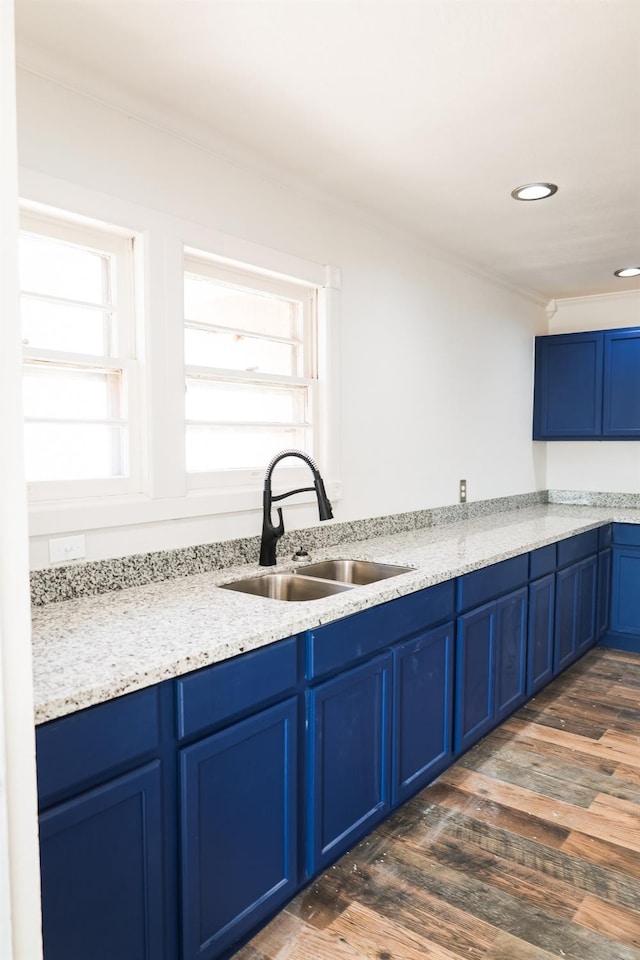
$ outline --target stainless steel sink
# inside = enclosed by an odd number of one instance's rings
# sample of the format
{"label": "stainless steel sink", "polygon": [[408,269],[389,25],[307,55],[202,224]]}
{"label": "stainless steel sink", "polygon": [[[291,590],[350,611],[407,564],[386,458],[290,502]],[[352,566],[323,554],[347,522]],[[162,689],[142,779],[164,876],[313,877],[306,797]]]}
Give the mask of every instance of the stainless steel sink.
{"label": "stainless steel sink", "polygon": [[308,578],[294,574],[267,574],[221,585],[222,588],[248,594],[284,601],[308,601],[322,598],[351,589],[349,585],[345,583],[329,582]]}
{"label": "stainless steel sink", "polygon": [[299,574],[305,577],[314,577],[356,585],[365,585],[408,572],[415,568],[392,564],[385,564],[362,560],[337,559],[312,563],[300,568]]}

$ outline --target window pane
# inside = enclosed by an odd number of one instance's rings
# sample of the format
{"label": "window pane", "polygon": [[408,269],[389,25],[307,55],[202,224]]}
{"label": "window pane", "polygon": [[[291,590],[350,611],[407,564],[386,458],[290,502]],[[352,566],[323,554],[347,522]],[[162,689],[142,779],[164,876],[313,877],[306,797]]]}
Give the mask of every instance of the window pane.
{"label": "window pane", "polygon": [[307,387],[267,386],[250,383],[239,383],[191,379],[187,381],[186,404],[186,418],[190,420],[287,423],[296,422],[303,422],[307,419],[306,415]]}
{"label": "window pane", "polygon": [[[311,430],[303,427],[291,427],[285,428],[269,427],[259,428],[239,425],[232,427],[211,427],[187,426],[186,437],[186,462],[188,472],[203,472],[233,469],[248,469],[263,470],[272,458],[283,449],[295,448],[311,454]],[[291,464],[295,467],[296,462],[292,460]],[[283,461],[283,468],[288,462]]]}
{"label": "window pane", "polygon": [[93,479],[125,476],[125,460],[124,449],[126,432],[124,427],[90,424],[76,424],[26,423],[25,428],[25,457],[26,477],[28,481],[47,481]]}
{"label": "window pane", "polygon": [[21,312],[23,341],[28,347],[94,355],[111,355],[114,323],[112,314],[102,311],[45,301],[23,295],[21,299]]}
{"label": "window pane", "polygon": [[30,418],[62,418],[75,420],[117,418],[121,417],[121,373],[96,371],[70,367],[57,367],[41,364],[26,364],[24,369],[23,388],[24,416]]}
{"label": "window pane", "polygon": [[205,366],[265,373],[274,373],[289,376],[298,375],[297,362],[297,348],[293,345],[275,341],[261,340],[249,336],[189,328],[185,329],[185,362],[190,365]]}
{"label": "window pane", "polygon": [[52,239],[22,234],[20,238],[19,247],[20,285],[22,290],[98,304],[109,303],[109,276],[110,258],[79,246]]}
{"label": "window pane", "polygon": [[296,336],[295,322],[300,308],[299,304],[271,294],[247,291],[204,278],[185,275],[185,319],[215,325],[237,328],[257,333],[267,334],[284,338],[292,338]]}

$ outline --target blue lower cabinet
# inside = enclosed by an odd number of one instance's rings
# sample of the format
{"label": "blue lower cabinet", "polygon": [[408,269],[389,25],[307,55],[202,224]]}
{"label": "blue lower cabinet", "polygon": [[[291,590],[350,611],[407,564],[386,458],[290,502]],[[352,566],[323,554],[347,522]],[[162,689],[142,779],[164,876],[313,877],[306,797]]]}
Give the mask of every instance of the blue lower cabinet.
{"label": "blue lower cabinet", "polygon": [[394,665],[394,688],[392,766],[392,802],[394,806],[406,799],[426,784],[451,763],[452,757],[454,634],[454,624],[450,622],[401,645],[393,651]]}
{"label": "blue lower cabinet", "polygon": [[308,691],[308,718],[307,849],[307,874],[312,875],[323,869],[374,827],[390,810],[389,770],[391,677],[392,655],[388,653],[337,676]]}
{"label": "blue lower cabinet", "polygon": [[181,751],[180,761],[183,960],[218,957],[294,894],[297,884],[297,841],[298,829],[297,754],[298,700],[294,697],[233,725]]}
{"label": "blue lower cabinet", "polygon": [[600,638],[605,634],[609,627],[610,613],[611,590],[612,552],[611,548],[598,553],[598,567],[597,574],[598,578],[597,597],[597,634]]}
{"label": "blue lower cabinet", "polygon": [[611,621],[611,630],[618,633],[640,635],[640,548],[628,547],[615,547],[613,553]]}
{"label": "blue lower cabinet", "polygon": [[454,752],[461,753],[468,749],[525,700],[526,693],[527,621],[527,587],[523,588],[465,614],[458,619],[456,644],[455,727]]}
{"label": "blue lower cabinet", "polygon": [[160,762],[156,761],[52,808],[40,816],[40,840],[44,957],[48,960],[157,960],[166,956],[164,932],[164,873]]}
{"label": "blue lower cabinet", "polygon": [[546,685],[553,678],[555,599],[555,575],[552,573],[529,584],[528,636],[528,650],[526,692],[529,697]]}
{"label": "blue lower cabinet", "polygon": [[459,754],[469,748],[491,729],[493,724],[494,704],[494,678],[496,617],[496,602],[491,602],[460,617],[457,624],[456,652],[455,711],[455,734],[454,751]]}
{"label": "blue lower cabinet", "polygon": [[577,608],[576,650],[579,657],[597,643],[597,623],[596,619],[597,599],[597,586],[598,582],[597,571],[598,565],[597,556],[593,556],[579,564]]}
{"label": "blue lower cabinet", "polygon": [[522,704],[526,697],[527,625],[528,591],[525,587],[497,601],[496,618],[495,721],[498,722],[510,714]]}
{"label": "blue lower cabinet", "polygon": [[556,576],[556,619],[555,624],[556,640],[554,660],[554,675],[564,669],[596,642],[597,556],[593,555],[558,572]]}

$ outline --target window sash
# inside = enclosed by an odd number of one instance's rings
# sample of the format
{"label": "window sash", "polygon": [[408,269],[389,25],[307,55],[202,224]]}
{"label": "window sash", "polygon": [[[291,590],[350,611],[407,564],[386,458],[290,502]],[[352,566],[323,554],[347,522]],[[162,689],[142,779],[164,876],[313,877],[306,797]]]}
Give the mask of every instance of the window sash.
{"label": "window sash", "polygon": [[51,427],[50,437],[59,429],[78,427],[78,434],[92,425],[97,428],[96,439],[105,430],[113,436],[114,470],[120,457],[124,475],[54,479],[35,479],[28,481],[29,498],[34,501],[83,498],[139,492],[141,479],[140,436],[140,368],[135,358],[135,337],[133,303],[133,250],[131,234],[111,232],[107,227],[95,228],[33,213],[22,213],[20,233],[72,244],[109,258],[112,264],[108,278],[102,285],[103,296],[100,301],[86,301],[40,291],[21,290],[21,297],[26,300],[75,309],[88,310],[103,314],[102,353],[79,353],[22,344],[24,367],[37,365],[52,372],[70,370],[101,373],[119,380],[119,416],[83,417],[47,415],[25,417],[25,430],[40,425]]}
{"label": "window sash", "polygon": [[[283,448],[298,445],[303,447],[309,454],[317,456],[318,436],[317,319],[317,289],[305,284],[298,284],[256,274],[186,255],[184,263],[185,275],[208,279],[244,290],[285,298],[299,304],[299,313],[289,338],[267,331],[255,331],[248,325],[227,325],[212,318],[211,322],[185,317],[185,332],[189,329],[224,333],[250,338],[258,342],[287,344],[297,355],[293,361],[295,374],[271,373],[261,370],[244,370],[215,366],[185,364],[185,380],[187,385],[198,380],[230,386],[242,384],[278,388],[292,387],[305,397],[304,414],[281,420],[255,418],[185,417],[185,438],[188,459],[193,460],[188,453],[189,442],[197,432],[223,437],[225,430],[235,430],[240,434],[254,432],[275,437],[270,455],[254,465],[210,469],[187,467],[187,482],[190,489],[225,486],[232,480],[237,486],[254,483],[265,468],[271,456]],[[285,440],[285,431],[289,431],[294,440]],[[207,458],[204,452],[201,463]]]}

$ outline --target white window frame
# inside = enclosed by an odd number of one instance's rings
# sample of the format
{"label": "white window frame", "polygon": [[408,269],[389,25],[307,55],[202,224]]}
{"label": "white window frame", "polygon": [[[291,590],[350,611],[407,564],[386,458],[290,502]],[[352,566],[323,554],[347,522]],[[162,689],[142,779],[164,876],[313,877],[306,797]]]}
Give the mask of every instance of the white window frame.
{"label": "white window frame", "polygon": [[[36,503],[42,501],[63,501],[88,498],[118,496],[139,492],[141,487],[139,367],[136,357],[136,339],[133,274],[133,237],[123,232],[117,232],[105,225],[88,226],[72,222],[63,215],[45,215],[22,209],[20,217],[20,233],[44,237],[81,246],[99,253],[108,253],[114,261],[116,278],[114,306],[117,350],[112,356],[83,354],[36,348],[23,343],[23,364],[40,363],[58,367],[68,366],[117,373],[121,376],[123,409],[120,417],[102,421],[124,426],[126,475],[104,478],[30,481],[27,485],[29,501]],[[48,299],[47,295],[36,294],[21,290],[21,294]],[[78,423],[91,422],[78,419]]]}
{"label": "white window frame", "polygon": [[[232,267],[201,251],[185,249],[184,274],[196,275],[247,289],[279,296],[299,302],[302,308],[300,346],[303,352],[304,364],[301,375],[283,375],[241,371],[220,367],[198,366],[185,364],[185,381],[199,379],[211,382],[241,382],[304,387],[307,392],[309,409],[308,426],[311,442],[310,455],[318,459],[321,439],[319,400],[320,384],[318,374],[318,287],[300,281],[286,280],[259,273],[249,265]],[[216,471],[187,472],[187,486],[189,490],[219,490],[248,487],[254,484],[259,468],[251,469],[232,468]],[[207,324],[199,325],[185,317],[183,326],[210,328]],[[289,478],[300,475],[304,471],[294,467],[286,472]],[[207,425],[202,421],[193,421],[185,419],[185,431],[190,426]],[[251,334],[246,330],[236,332]],[[280,424],[267,424],[276,427]],[[274,455],[280,451],[274,449]]]}
{"label": "white window frame", "polygon": [[[158,543],[163,546],[168,538],[160,531],[172,521],[215,523],[223,538],[259,532],[259,522],[254,515],[261,510],[265,467],[251,472],[246,485],[188,490],[185,466],[184,423],[184,310],[183,265],[185,249],[234,269],[248,269],[272,279],[298,283],[318,291],[318,372],[317,405],[318,432],[317,461],[333,506],[342,498],[339,401],[341,269],[232,235],[116,196],[89,189],[23,166],[20,170],[21,207],[30,213],[68,220],[71,226],[108,227],[113,233],[135,237],[134,270],[140,397],[141,492],[47,501],[29,501],[29,533],[35,539],[84,531],[134,529],[151,524],[158,525]],[[310,519],[317,515],[314,494],[301,494],[295,501],[311,505]],[[192,542],[189,535],[176,533],[175,545]],[[278,483],[283,471],[276,470],[273,480]]]}

